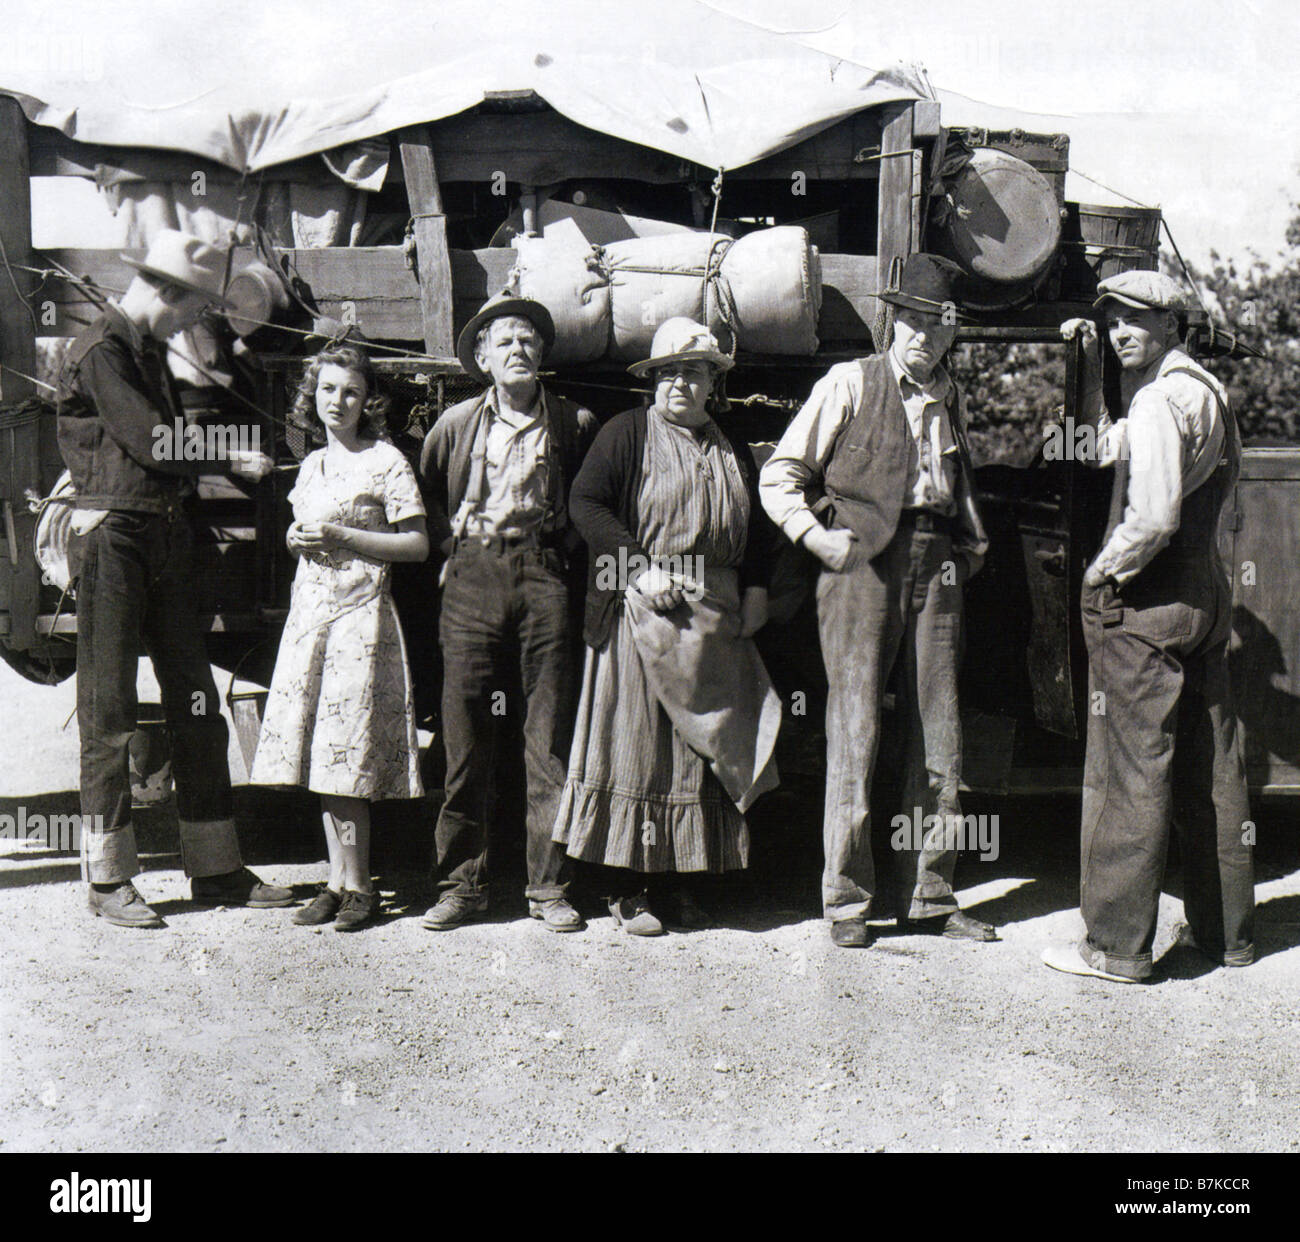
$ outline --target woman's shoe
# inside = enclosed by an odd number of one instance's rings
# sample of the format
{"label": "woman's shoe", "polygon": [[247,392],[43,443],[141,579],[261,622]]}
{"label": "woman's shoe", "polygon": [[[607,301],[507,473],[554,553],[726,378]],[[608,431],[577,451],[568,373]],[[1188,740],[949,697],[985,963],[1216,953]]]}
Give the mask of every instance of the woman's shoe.
{"label": "woman's shoe", "polygon": [[343,889],[341,907],[335,920],[335,930],[341,932],[356,930],[372,922],[378,913],[380,900],[378,892],[363,893],[358,891]]}
{"label": "woman's shoe", "polygon": [[312,926],[320,925],[333,920],[338,912],[342,903],[342,894],[334,891],[325,884],[321,884],[317,896],[306,906],[296,911],[290,920],[295,924]]}
{"label": "woman's shoe", "polygon": [[632,897],[615,898],[609,902],[609,909],[615,920],[628,934],[640,936],[654,936],[663,934],[664,929],[661,922],[650,909],[646,894],[642,893]]}

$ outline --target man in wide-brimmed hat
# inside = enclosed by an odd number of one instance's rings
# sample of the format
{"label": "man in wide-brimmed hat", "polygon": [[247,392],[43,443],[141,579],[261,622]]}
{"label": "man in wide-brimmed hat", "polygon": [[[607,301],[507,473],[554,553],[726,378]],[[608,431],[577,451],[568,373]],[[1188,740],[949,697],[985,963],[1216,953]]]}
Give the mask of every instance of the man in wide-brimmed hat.
{"label": "man in wide-brimmed hat", "polygon": [[158,233],[143,260],[125,257],[136,273],[122,298],[79,335],[69,351],[60,383],[57,441],[77,492],[69,557],[76,583],[78,631],[77,678],[83,829],[83,873],[90,883],[89,910],[117,926],[154,928],[162,923],[132,884],[140,870],[132,824],[127,744],[136,728],[138,654],[143,646],[154,665],[171,740],[182,858],[195,900],[210,905],[283,906],[293,902],[289,889],[268,887],[243,866],[235,830],[227,754],[228,736],[195,608],[193,533],[185,508],[197,475],[226,471],[257,481],[273,466],[262,453],[230,449],[202,461],[173,450],[172,426],[183,414],[165,355],[167,339],[193,325],[208,306],[222,304],[227,253],[174,229]]}
{"label": "man in wide-brimmed hat", "polygon": [[[423,922],[430,930],[450,930],[488,910],[489,844],[500,776],[523,766],[526,780],[527,890],[530,914],[555,932],[581,929],[581,917],[567,900],[568,870],[563,849],[550,838],[564,781],[576,694],[575,670],[581,578],[581,543],[568,518],[568,490],[598,427],[591,412],[543,388],[537,371],[556,334],[552,318],[542,303],[504,293],[487,302],[465,326],[458,339],[457,355],[468,374],[486,385],[484,392],[445,411],[428,434],[421,454],[421,475],[428,503],[431,539],[444,554],[440,638],[444,659],[442,718],[447,767],[445,797],[435,834],[441,896]],[[507,716],[522,724],[523,755],[503,753]]]}
{"label": "man in wide-brimmed hat", "polygon": [[1098,427],[1096,465],[1115,465],[1110,516],[1102,547],[1084,574],[1082,601],[1083,632],[1088,650],[1090,699],[1082,810],[1081,909],[1086,930],[1080,943],[1048,947],[1042,958],[1054,969],[1121,982],[1140,981],[1152,975],[1152,950],[1171,827],[1179,827],[1188,939],[1192,945],[1223,966],[1244,966],[1253,962],[1253,866],[1247,789],[1229,686],[1227,647],[1231,632],[1232,584],[1218,554],[1219,514],[1238,477],[1242,446],[1227,392],[1182,346],[1187,301],[1177,282],[1155,271],[1127,271],[1100,281],[1096,303],[1121,369],[1120,395],[1127,414],[1113,423],[1105,411],[1097,328],[1090,319],[1071,319],[1061,326],[1066,339],[1081,335],[1085,362],[1083,416]]}
{"label": "man in wide-brimmed hat", "polygon": [[904,813],[913,826],[893,835],[899,885],[897,920],[915,930],[978,940],[996,940],[995,930],[959,911],[952,886],[961,818],[958,796],[962,757],[957,692],[964,582],[980,565],[988,544],[978,512],[960,394],[941,364],[957,333],[957,268],[943,259],[919,253],[907,258],[896,285],[879,295],[895,309],[892,345],[882,354],[836,366],[817,384],[761,472],[760,494],[766,510],[792,541],[803,545],[822,562],[817,594],[822,651],[828,682],[823,904],[835,945],[858,948],[871,943],[867,924],[876,892],[868,810],[885,690],[897,658],[903,658],[900,709],[908,732],[909,756],[904,787]]}

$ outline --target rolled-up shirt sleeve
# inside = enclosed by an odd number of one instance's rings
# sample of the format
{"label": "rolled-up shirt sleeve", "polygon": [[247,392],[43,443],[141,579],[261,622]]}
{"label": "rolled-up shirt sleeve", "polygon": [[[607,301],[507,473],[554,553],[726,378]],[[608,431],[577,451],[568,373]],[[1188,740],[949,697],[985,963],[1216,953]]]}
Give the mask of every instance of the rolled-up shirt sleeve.
{"label": "rolled-up shirt sleeve", "polygon": [[761,503],[768,514],[792,542],[798,542],[815,526],[820,524],[807,499],[807,487],[822,477],[840,433],[853,416],[861,400],[861,369],[853,363],[834,368],[815,385],[807,401],[787,429],[760,473],[759,492]]}
{"label": "rolled-up shirt sleeve", "polygon": [[1183,439],[1175,409],[1166,396],[1156,391],[1142,391],[1135,396],[1128,414],[1116,427],[1126,424],[1126,449],[1129,460],[1129,476],[1124,515],[1094,562],[1096,571],[1122,584],[1140,572],[1170,540],[1178,528],[1183,490]]}

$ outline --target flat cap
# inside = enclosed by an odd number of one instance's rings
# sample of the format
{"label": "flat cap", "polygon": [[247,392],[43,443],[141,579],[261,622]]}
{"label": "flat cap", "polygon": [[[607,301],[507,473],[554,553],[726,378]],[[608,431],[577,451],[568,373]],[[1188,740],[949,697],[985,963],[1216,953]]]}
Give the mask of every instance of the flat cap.
{"label": "flat cap", "polygon": [[1114,275],[1101,280],[1098,285],[1098,295],[1093,305],[1098,309],[1108,298],[1137,309],[1156,309],[1180,312],[1190,309],[1188,298],[1181,286],[1170,277],[1156,271],[1133,270]]}

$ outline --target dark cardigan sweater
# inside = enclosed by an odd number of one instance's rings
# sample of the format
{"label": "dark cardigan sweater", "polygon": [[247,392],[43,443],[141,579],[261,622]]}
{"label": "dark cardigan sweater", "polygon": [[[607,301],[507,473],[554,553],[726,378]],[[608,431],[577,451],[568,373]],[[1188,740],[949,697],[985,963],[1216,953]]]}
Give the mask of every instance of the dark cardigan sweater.
{"label": "dark cardigan sweater", "polygon": [[[621,547],[629,561],[635,554],[650,559],[632,532],[639,527],[637,499],[641,484],[648,411],[643,407],[616,415],[600,429],[573,483],[570,495],[570,518],[588,546],[584,641],[598,650],[608,641],[622,596],[621,589],[600,589],[596,584],[600,559],[606,555],[617,558]],[[763,511],[757,493],[758,473],[749,445],[724,427],[718,426],[734,452],[749,494],[750,513],[744,557],[738,571],[740,588],[768,585],[776,531]]]}

